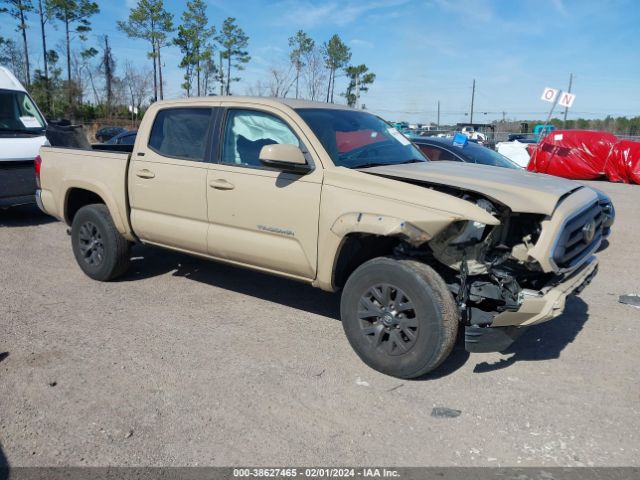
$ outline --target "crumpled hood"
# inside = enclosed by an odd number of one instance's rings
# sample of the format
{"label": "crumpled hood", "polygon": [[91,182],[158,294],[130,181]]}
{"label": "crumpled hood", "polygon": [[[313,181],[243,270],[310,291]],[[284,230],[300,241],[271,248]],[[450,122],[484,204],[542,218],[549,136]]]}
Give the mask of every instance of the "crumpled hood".
{"label": "crumpled hood", "polygon": [[379,175],[400,180],[404,179],[438,185],[455,187],[484,195],[505,205],[515,212],[551,215],[562,196],[584,187],[578,183],[561,178],[512,169],[459,162],[442,161],[364,168],[359,171],[371,174]]}

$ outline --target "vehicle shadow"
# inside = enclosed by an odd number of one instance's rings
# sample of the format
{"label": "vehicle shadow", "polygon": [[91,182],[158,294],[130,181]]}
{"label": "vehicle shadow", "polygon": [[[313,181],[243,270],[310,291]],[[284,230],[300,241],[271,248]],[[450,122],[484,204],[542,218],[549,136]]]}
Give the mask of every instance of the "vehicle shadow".
{"label": "vehicle shadow", "polygon": [[[175,276],[180,276],[220,288],[233,291],[340,321],[340,294],[326,292],[301,283],[267,274],[225,264],[208,261],[180,253],[143,245],[136,245],[132,252],[133,261],[130,273],[120,280],[124,282],[142,280],[171,272]],[[474,373],[485,373],[506,368],[519,361],[535,361],[559,358],[561,351],[569,344],[573,342],[588,318],[588,306],[581,298],[573,296],[568,298],[565,312],[557,319],[528,328],[517,341],[502,353],[512,355],[495,363],[479,362],[473,369]],[[423,381],[440,379],[455,372],[468,362],[471,356],[464,348],[464,329],[460,327],[453,351],[439,368],[417,379]]]}
{"label": "vehicle shadow", "polygon": [[0,442],[0,480],[6,480],[10,478],[9,476],[10,472],[10,466],[2,447],[2,445]]}
{"label": "vehicle shadow", "polygon": [[217,262],[213,262],[172,251],[137,244],[132,251],[132,266],[129,274],[119,281],[135,281],[160,275],[171,272],[173,276],[180,276],[203,283],[283,305],[334,319],[340,321],[339,307],[340,295],[323,291],[306,284],[268,274]]}
{"label": "vehicle shadow", "polygon": [[[0,480],[4,480],[9,478],[9,464],[5,454],[3,450],[1,440],[0,442]],[[9,352],[0,352],[0,363],[4,360],[9,356]]]}
{"label": "vehicle shadow", "polygon": [[5,210],[0,209],[0,227],[21,227],[41,225],[51,223],[56,221],[56,219],[44,213],[35,205],[22,205],[9,208]]}
{"label": "vehicle shadow", "polygon": [[588,319],[588,306],[580,297],[570,296],[567,300],[565,311],[561,316],[551,321],[528,328],[518,340],[502,353],[512,355],[508,358],[501,359],[495,363],[481,362],[474,367],[474,373],[486,373],[506,368],[518,362],[527,361],[541,361],[559,358],[562,351],[568,345],[574,341]]}

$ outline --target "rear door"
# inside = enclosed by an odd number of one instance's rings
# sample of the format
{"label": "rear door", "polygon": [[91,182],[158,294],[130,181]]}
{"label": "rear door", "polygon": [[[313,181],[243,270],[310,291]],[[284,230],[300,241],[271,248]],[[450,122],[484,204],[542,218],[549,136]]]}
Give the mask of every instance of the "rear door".
{"label": "rear door", "polygon": [[263,166],[258,157],[262,146],[275,143],[294,144],[306,151],[304,135],[286,115],[243,107],[226,109],[221,132],[222,136],[216,162],[211,164],[208,176],[208,213],[210,224],[208,238],[208,251],[212,256],[304,278],[314,278],[316,270],[318,226],[322,171],[321,165],[314,165],[310,154],[306,154],[307,162],[315,168],[307,174],[295,174]]}
{"label": "rear door", "polygon": [[151,127],[147,145],[139,143],[132,155],[129,178],[131,221],[134,230],[140,239],[148,242],[199,253],[206,253],[208,224],[207,207],[207,178],[211,131],[216,109],[211,107],[170,106],[158,111]]}

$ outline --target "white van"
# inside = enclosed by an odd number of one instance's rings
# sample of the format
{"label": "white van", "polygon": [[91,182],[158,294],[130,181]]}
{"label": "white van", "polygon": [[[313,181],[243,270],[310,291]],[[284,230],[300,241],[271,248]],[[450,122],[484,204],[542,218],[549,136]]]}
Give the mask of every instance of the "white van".
{"label": "white van", "polygon": [[46,124],[44,117],[25,89],[12,73],[6,68],[0,66],[0,208],[7,208],[11,206],[30,203],[35,203],[35,195],[36,183],[34,169],[34,160],[38,153],[40,146],[48,143],[45,136]]}

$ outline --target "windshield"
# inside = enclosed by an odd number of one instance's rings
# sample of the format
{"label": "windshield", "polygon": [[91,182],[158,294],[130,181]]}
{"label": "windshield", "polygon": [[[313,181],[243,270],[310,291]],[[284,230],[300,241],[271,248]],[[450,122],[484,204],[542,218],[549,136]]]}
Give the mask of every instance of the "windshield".
{"label": "windshield", "polygon": [[40,113],[31,99],[25,92],[6,90],[0,90],[0,133],[8,133],[41,134],[45,127],[45,122]]}
{"label": "windshield", "polygon": [[[472,159],[474,163],[521,170],[519,166],[501,154],[489,148],[469,143],[464,147],[464,151],[467,156]],[[459,148],[458,146],[453,148]]]}
{"label": "windshield", "polygon": [[341,166],[349,168],[357,168],[427,161],[424,155],[408,140],[394,128],[384,121],[374,115],[360,111],[333,109],[296,109],[297,112],[311,128],[322,144],[336,166]]}

